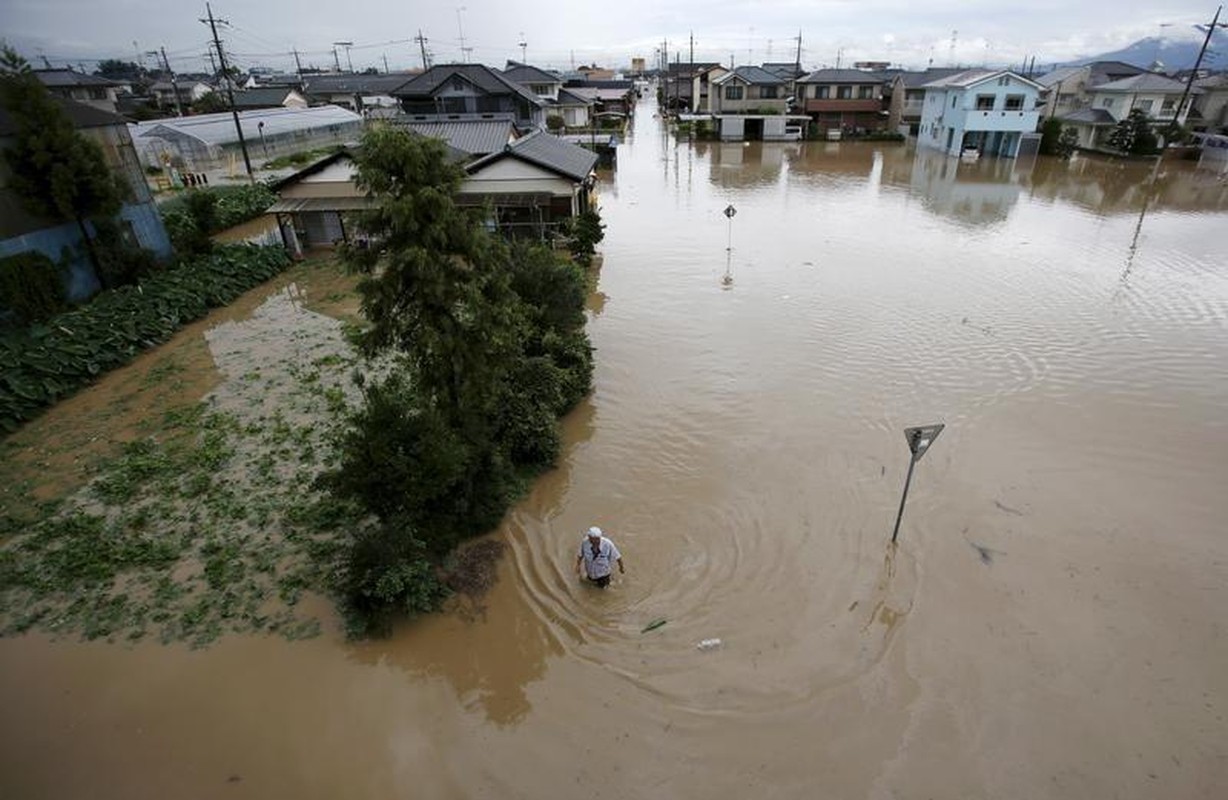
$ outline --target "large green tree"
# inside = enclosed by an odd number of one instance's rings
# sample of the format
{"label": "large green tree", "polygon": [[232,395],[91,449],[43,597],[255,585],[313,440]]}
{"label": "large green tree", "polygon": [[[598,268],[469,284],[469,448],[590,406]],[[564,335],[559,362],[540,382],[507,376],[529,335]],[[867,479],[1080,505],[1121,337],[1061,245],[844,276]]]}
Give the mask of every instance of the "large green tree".
{"label": "large green tree", "polygon": [[0,102],[15,124],[15,131],[4,155],[10,174],[8,181],[9,187],[31,213],[48,218],[76,222],[94,269],[101,275],[103,271],[89,221],[112,218],[120,210],[127,188],[107,165],[103,151],[97,143],[79,133],[60,105],[49,93],[18,54],[6,46],[0,52]]}

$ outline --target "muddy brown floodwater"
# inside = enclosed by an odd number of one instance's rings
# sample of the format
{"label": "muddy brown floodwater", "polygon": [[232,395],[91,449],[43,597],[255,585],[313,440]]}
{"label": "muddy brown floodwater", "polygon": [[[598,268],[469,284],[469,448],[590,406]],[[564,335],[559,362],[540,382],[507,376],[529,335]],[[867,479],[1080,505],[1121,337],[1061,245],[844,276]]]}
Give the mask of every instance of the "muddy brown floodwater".
{"label": "muddy brown floodwater", "polygon": [[[1215,798],[1228,786],[1228,536],[1228,182],[1186,164],[1124,164],[1098,160],[960,163],[898,145],[675,143],[644,103],[602,193],[608,240],[589,325],[597,350],[596,392],[566,420],[565,456],[496,532],[509,549],[483,615],[441,615],[402,626],[389,641],[347,644],[333,623],[314,641],[232,636],[201,652],[177,646],[84,644],[32,636],[0,642],[0,795],[15,798],[463,798],[467,797],[872,798]],[[603,593],[578,585],[570,570],[582,528],[603,525],[624,551],[628,572]],[[907,463],[903,427],[937,421],[948,427],[917,467],[897,551],[887,546]],[[716,636],[721,648],[702,652],[695,644]],[[731,232],[721,209],[736,206]]]}

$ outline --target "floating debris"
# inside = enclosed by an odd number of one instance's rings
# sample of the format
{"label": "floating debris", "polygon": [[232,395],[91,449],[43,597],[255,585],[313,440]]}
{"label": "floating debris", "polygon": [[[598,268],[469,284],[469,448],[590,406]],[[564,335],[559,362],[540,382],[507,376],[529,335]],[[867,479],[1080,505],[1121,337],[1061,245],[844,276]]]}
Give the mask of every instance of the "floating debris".
{"label": "floating debris", "polygon": [[641,633],[646,633],[661,627],[665,625],[667,621],[665,618],[659,618],[654,620],[642,629]]}

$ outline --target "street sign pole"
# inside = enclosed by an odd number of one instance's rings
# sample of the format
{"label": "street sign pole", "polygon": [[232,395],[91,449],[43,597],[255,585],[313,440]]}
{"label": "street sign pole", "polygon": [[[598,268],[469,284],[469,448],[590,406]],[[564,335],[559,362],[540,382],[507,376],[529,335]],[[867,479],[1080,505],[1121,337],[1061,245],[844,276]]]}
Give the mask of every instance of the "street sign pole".
{"label": "street sign pole", "polygon": [[723,213],[727,217],[728,221],[727,251],[731,251],[732,225],[732,221],[737,212],[734,206],[731,204],[724,209]]}
{"label": "street sign pole", "polygon": [[897,541],[899,529],[915,465],[927,451],[944,428],[944,424],[905,428],[905,434],[911,454],[910,461],[891,541],[894,545]]}

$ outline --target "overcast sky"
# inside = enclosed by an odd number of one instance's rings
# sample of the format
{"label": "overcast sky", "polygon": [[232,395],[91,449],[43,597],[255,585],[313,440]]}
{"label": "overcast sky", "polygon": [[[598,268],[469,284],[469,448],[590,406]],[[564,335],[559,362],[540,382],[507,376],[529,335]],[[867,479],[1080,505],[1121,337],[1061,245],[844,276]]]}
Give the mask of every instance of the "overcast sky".
{"label": "overcast sky", "polygon": [[[804,67],[848,65],[857,60],[888,61],[910,67],[951,64],[1017,63],[1034,54],[1038,65],[1112,50],[1147,36],[1198,37],[1192,23],[1210,21],[1215,3],[1184,0],[830,0],[628,0],[596,3],[589,0],[469,0],[427,4],[376,0],[217,0],[212,11],[231,23],[219,29],[226,50],[240,67],[265,66],[293,69],[292,47],[299,49],[304,65],[331,66],[333,42],[352,41],[349,55],[355,69],[388,64],[393,70],[420,66],[419,44],[411,40],[421,28],[435,63],[467,59],[497,66],[521,57],[521,41],[530,64],[559,68],[588,62],[619,68],[638,55],[652,64],[664,39],[672,61],[680,47],[683,61],[689,60],[689,37],[693,32],[695,59],[739,63],[794,60],[799,29]],[[90,69],[103,58],[137,59],[137,53],[165,46],[175,71],[199,71],[206,63],[208,27],[196,20],[205,15],[205,3],[192,0],[0,0],[0,35],[38,65],[44,55],[55,65],[80,62]],[[346,66],[346,48],[339,48],[341,65]]]}

